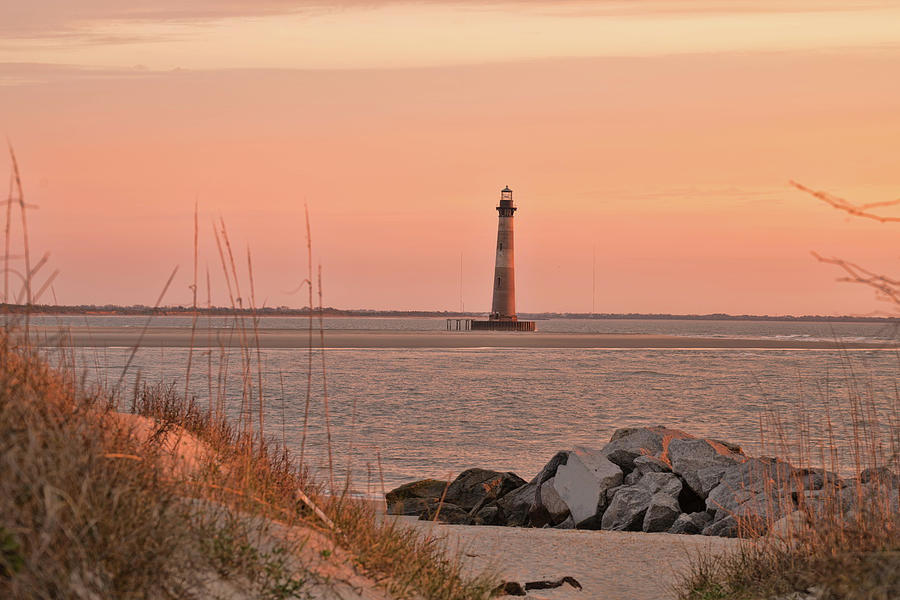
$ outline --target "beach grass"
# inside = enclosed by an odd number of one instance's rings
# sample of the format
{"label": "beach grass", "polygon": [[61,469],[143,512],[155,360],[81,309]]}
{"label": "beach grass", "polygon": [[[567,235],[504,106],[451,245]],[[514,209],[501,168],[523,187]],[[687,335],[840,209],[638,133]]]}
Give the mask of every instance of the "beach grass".
{"label": "beach grass", "polygon": [[[799,508],[780,531],[742,546],[739,552],[728,555],[699,554],[675,591],[681,599],[700,600],[754,598],[884,600],[900,597],[900,501],[897,478],[900,465],[900,391],[887,398],[875,398],[873,387],[845,353],[844,366],[850,383],[844,398],[833,408],[828,397],[818,399],[823,417],[820,423],[811,423],[803,392],[800,396],[794,440],[789,444],[783,415],[770,414],[761,430],[762,443],[781,455],[795,454],[806,465],[818,464],[826,475],[825,483],[816,497],[788,490],[783,501]],[[900,308],[900,282],[841,259],[812,254],[820,261],[837,266],[845,275],[839,280],[867,286],[895,309]],[[870,209],[896,205],[897,201],[860,205],[792,181],[790,185],[850,215],[883,222],[899,222],[899,218],[873,213]],[[852,441],[849,456],[850,467],[842,479],[827,476],[840,468],[839,454],[848,452],[836,445],[834,430],[843,426],[846,437]],[[767,529],[776,525],[769,517]],[[810,435],[815,428],[819,436]]]}
{"label": "beach grass", "polygon": [[[4,306],[26,299],[24,312],[4,313],[0,333],[0,598],[334,598],[341,589],[362,597],[421,598],[428,600],[474,600],[488,597],[498,581],[490,574],[464,572],[458,554],[383,515],[371,501],[348,494],[352,481],[336,490],[330,446],[328,485],[313,481],[306,466],[306,420],[317,406],[311,394],[313,371],[313,284],[310,231],[307,214],[308,275],[302,284],[309,287],[308,388],[305,400],[304,434],[299,458],[264,429],[265,403],[252,258],[247,249],[248,295],[242,294],[238,266],[223,220],[213,228],[240,346],[240,373],[243,385],[237,419],[227,417],[225,384],[229,367],[225,345],[208,349],[208,398],[199,403],[190,390],[197,319],[191,323],[191,346],[183,385],[138,380],[127,401],[123,385],[133,358],[150,323],[148,318],[118,380],[90,384],[64,331],[59,333],[59,364],[50,364],[51,350],[37,350],[30,342],[30,307],[48,290],[55,273],[38,286],[35,278],[46,257],[32,267],[27,242],[26,206],[17,163],[10,147],[17,196],[11,189],[7,204]],[[11,208],[21,211],[25,271],[10,267]],[[193,306],[197,307],[198,267],[198,219],[195,205],[194,231]],[[21,277],[21,290],[14,294],[7,277],[14,272]],[[177,267],[159,294],[158,307],[173,280]],[[324,353],[320,373],[327,390]],[[327,397],[323,399],[326,427],[329,419]],[[207,268],[207,306],[212,302]],[[318,276],[320,317],[322,275]]]}
{"label": "beach grass", "polygon": [[[384,517],[378,503],[355,497],[344,491],[336,495],[330,494],[327,486],[314,482],[287,448],[267,440],[256,450],[258,442],[248,437],[223,418],[216,419],[196,403],[182,401],[173,386],[145,386],[136,396],[133,408],[135,413],[172,426],[182,426],[212,448],[218,458],[214,473],[207,474],[206,486],[214,491],[240,490],[248,508],[291,523],[293,519],[311,523],[328,533],[336,543],[352,553],[358,566],[381,582],[390,594],[399,598],[420,596],[431,599],[474,599],[487,597],[498,581],[489,573],[465,574],[458,556],[393,519]],[[311,501],[308,505],[298,498],[298,490]],[[318,516],[311,506],[318,507],[327,519]],[[231,465],[230,469],[220,469],[223,464]]]}
{"label": "beach grass", "polygon": [[[289,579],[299,582],[308,579],[302,569],[264,581],[258,574],[274,568],[270,558],[288,554],[293,549],[272,539],[269,550],[252,545],[253,534],[239,519],[223,517],[234,514],[227,506],[203,507],[188,501],[181,483],[166,468],[162,446],[151,438],[141,443],[128,425],[117,418],[109,398],[102,391],[79,388],[30,350],[12,345],[4,333],[0,333],[0,544],[0,589],[4,597],[17,598],[145,598],[209,598],[211,580],[252,597],[278,597],[271,592]],[[239,540],[257,556],[257,563],[234,564],[227,552],[213,550],[208,539]]]}
{"label": "beach grass", "polygon": [[[304,598],[323,578],[303,561],[304,536],[276,533],[312,531],[346,553],[353,569],[378,582],[391,598],[486,599],[497,582],[490,575],[465,574],[457,557],[426,537],[383,517],[369,500],[326,494],[286,448],[258,437],[180,396],[174,385],[143,385],[133,396],[131,410],[152,425],[142,436],[115,410],[118,402],[103,389],[80,386],[77,377],[53,368],[32,350],[12,343],[4,331],[0,340],[0,446],[3,450],[0,483],[0,589],[9,597],[61,597],[96,594],[100,597],[145,597],[204,598],[226,585],[247,597]],[[172,462],[173,442],[188,454],[188,467]],[[190,447],[199,445],[205,452],[199,457],[191,455]]]}
{"label": "beach grass", "polygon": [[[864,377],[851,371],[852,381],[845,398],[835,404],[823,398],[824,410],[813,411],[804,401],[797,406],[798,416],[788,428],[784,415],[770,413],[762,426],[763,446],[776,455],[798,457],[806,467],[790,472],[791,481],[775,494],[776,502],[794,511],[780,518],[788,510],[763,510],[738,517],[742,532],[748,539],[735,554],[699,553],[675,590],[683,600],[772,598],[797,599],[884,599],[900,597],[900,503],[897,476],[900,441],[900,422],[897,417],[899,398],[876,399],[871,386],[860,384]],[[822,478],[821,489],[804,493],[802,480],[815,471]],[[835,430],[843,427],[842,437],[851,440],[850,448],[838,446]],[[821,414],[821,422],[812,423],[810,413]],[[853,368],[847,356],[846,369]]]}

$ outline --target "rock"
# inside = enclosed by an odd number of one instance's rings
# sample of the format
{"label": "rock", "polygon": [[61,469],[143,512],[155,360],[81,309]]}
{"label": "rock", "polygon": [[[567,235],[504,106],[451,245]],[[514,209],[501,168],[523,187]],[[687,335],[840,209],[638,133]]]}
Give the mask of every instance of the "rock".
{"label": "rock", "polygon": [[842,489],[830,487],[816,490],[805,490],[792,494],[792,498],[799,509],[804,511],[814,518],[835,518],[850,511],[854,503],[851,493],[844,494]]}
{"label": "rock", "polygon": [[473,516],[471,516],[471,524],[476,525],[501,525],[499,512],[501,510],[495,505],[490,505],[482,508]]}
{"label": "rock", "polygon": [[449,482],[430,479],[425,479],[400,486],[386,493],[385,496],[389,514],[420,514],[408,512],[411,506],[417,506],[416,502],[408,503],[404,503],[405,508],[401,507],[393,508],[396,503],[411,499],[440,498],[447,486]]}
{"label": "rock", "polygon": [[682,491],[682,482],[674,473],[652,472],[643,476],[637,485],[649,491],[652,496],[643,520],[642,530],[646,532],[660,532],[668,530],[682,511],[679,502],[679,497]]}
{"label": "rock", "polygon": [[696,471],[696,481],[699,488],[695,493],[701,499],[707,498],[712,489],[720,484],[727,469],[727,466],[712,466],[710,467],[702,468]]}
{"label": "rock", "polygon": [[750,490],[740,488],[733,490],[729,485],[723,484],[712,490],[706,500],[706,509],[716,514],[716,519],[723,518],[737,510],[740,505],[754,497],[756,494]]}
{"label": "rock", "polygon": [[501,497],[507,493],[525,484],[525,481],[513,473],[509,472],[504,473],[485,469],[473,468],[462,472],[448,487],[445,497],[445,501],[470,511],[478,505]]}
{"label": "rock", "polygon": [[707,511],[701,511],[688,514],[683,513],[678,516],[668,531],[669,533],[678,534],[700,534],[706,526],[712,522],[714,514]]}
{"label": "rock", "polygon": [[743,537],[753,537],[765,534],[769,526],[786,514],[793,512],[795,508],[790,498],[786,500],[777,496],[770,491],[763,491],[742,503],[733,511],[729,513],[729,517],[735,519],[739,526],[740,532]]}
{"label": "rock", "polygon": [[641,486],[621,487],[616,493],[601,519],[601,528],[605,530],[632,531],[640,531],[643,525],[643,520],[653,496],[649,490]]}
{"label": "rock", "polygon": [[569,456],[569,451],[558,451],[551,459],[530,482],[540,485],[550,478],[555,476],[559,466],[567,463]]}
{"label": "rock", "polygon": [[554,526],[555,529],[574,529],[576,524],[574,520],[570,514],[564,521],[559,524]]}
{"label": "rock", "polygon": [[790,548],[796,543],[798,534],[808,527],[809,523],[805,515],[802,511],[796,510],[784,516],[775,522],[768,531],[767,536],[784,544]]}
{"label": "rock", "polygon": [[900,510],[900,490],[892,489],[881,483],[871,480],[867,483],[858,485],[854,484],[840,490],[841,504],[845,516],[851,519],[858,518],[867,513],[872,513],[879,519],[886,515],[896,516]]}
{"label": "rock", "polygon": [[677,476],[671,473],[656,472],[647,474],[636,484],[648,490],[653,494],[661,493],[677,500],[682,490],[682,483]]}
{"label": "rock", "polygon": [[638,456],[633,460],[634,470],[633,472],[638,472],[642,474],[653,472],[671,472],[671,466],[659,458],[654,456]]}
{"label": "rock", "polygon": [[388,505],[387,513],[391,515],[403,515],[407,516],[420,515],[429,511],[429,506],[436,503],[438,499],[430,498],[419,498],[413,497],[402,500],[398,500]]}
{"label": "rock", "polygon": [[701,535],[707,536],[732,537],[737,537],[739,529],[737,521],[732,516],[728,516],[713,522],[704,528]]}
{"label": "rock", "polygon": [[636,484],[641,478],[643,474],[635,469],[624,477],[623,484],[627,486],[631,486]]}
{"label": "rock", "polygon": [[559,465],[553,485],[560,497],[568,507],[576,524],[595,516],[598,512],[598,508],[605,502],[605,493],[607,489],[619,485],[623,479],[623,472],[598,451],[578,446],[569,456],[566,464]]}
{"label": "rock", "polygon": [[[568,506],[556,490],[554,486],[555,477],[547,480],[540,486],[539,495],[541,506],[547,511],[549,519],[548,523],[553,526],[562,522],[571,514]],[[538,524],[533,523],[536,527]]]}
{"label": "rock", "polygon": [[738,454],[742,455],[744,454],[741,446],[725,441],[716,439],[708,438],[708,441],[714,444],[717,444],[724,447],[733,454]]}
{"label": "rock", "polygon": [[611,437],[609,443],[602,449],[602,453],[611,461],[628,473],[635,469],[634,461],[637,457],[644,456],[662,457],[670,440],[679,439],[689,439],[693,437],[683,431],[661,427],[650,427],[648,428],[627,428],[616,430]]}
{"label": "rock", "polygon": [[821,468],[803,468],[797,469],[796,474],[805,489],[810,490],[821,490],[826,484],[830,487],[844,487],[845,483],[834,473]]}
{"label": "rock", "polygon": [[677,500],[677,493],[675,497],[663,492],[656,492],[652,497],[643,519],[642,530],[645,532],[667,532],[681,513],[680,507]]}
{"label": "rock", "polygon": [[900,487],[900,478],[886,467],[880,467],[878,468],[865,468],[860,474],[859,479],[860,483],[864,484],[872,482],[877,482],[890,488],[896,488]]}
{"label": "rock", "polygon": [[446,503],[433,505],[432,509],[419,515],[419,520],[436,520],[443,523],[452,524],[464,524],[468,523],[469,519],[468,511],[454,504],[450,504]]}
{"label": "rock", "polygon": [[527,483],[512,491],[495,501],[495,505],[499,508],[498,522],[510,526],[525,526],[529,521],[529,514],[535,510],[538,501],[537,494],[540,487],[535,483]]}
{"label": "rock", "polygon": [[520,582],[508,582],[504,581],[491,591],[491,597],[506,596],[526,596],[526,591]]}
{"label": "rock", "polygon": [[793,496],[794,492],[803,492],[802,485],[791,466],[787,462],[756,458],[729,467],[723,475],[720,484],[711,490],[706,499],[706,508],[716,511],[716,520],[723,518],[727,515],[735,515],[740,519],[746,519],[746,524],[758,529],[760,518],[771,517],[776,520],[786,513],[794,511]]}
{"label": "rock", "polygon": [[534,589],[551,589],[560,587],[564,584],[568,584],[574,588],[580,590],[582,589],[582,585],[574,578],[570,576],[566,576],[556,580],[545,580],[529,582],[525,582],[524,589],[527,591]]}
{"label": "rock", "polygon": [[788,463],[779,461],[771,461],[767,459],[751,458],[740,464],[735,464],[727,468],[723,474],[719,484],[709,494],[707,498],[707,507],[716,510],[724,509],[731,510],[758,493],[768,490],[774,493],[803,491],[798,478],[793,477],[793,469]]}
{"label": "rock", "polygon": [[[717,478],[720,474],[705,470],[712,468],[726,469],[744,460],[743,456],[731,452],[727,447],[708,440],[696,439],[673,439],[668,447],[668,457],[672,467],[672,471],[682,477],[687,485],[701,498],[705,498],[711,489],[710,484],[710,474]],[[698,472],[704,470],[704,478],[702,481]]]}

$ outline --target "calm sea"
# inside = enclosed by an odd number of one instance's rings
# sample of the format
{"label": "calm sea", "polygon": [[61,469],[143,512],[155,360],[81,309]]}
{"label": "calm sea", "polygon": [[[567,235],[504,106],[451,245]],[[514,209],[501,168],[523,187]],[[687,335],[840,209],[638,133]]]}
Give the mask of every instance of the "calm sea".
{"label": "calm sea", "polygon": [[[382,475],[387,488],[423,477],[446,478],[472,466],[514,471],[528,480],[558,450],[580,445],[602,446],[617,427],[666,424],[695,434],[733,441],[753,453],[775,453],[768,444],[777,438],[770,419],[781,421],[789,443],[793,444],[798,421],[809,418],[813,453],[829,440],[822,423],[830,416],[842,471],[852,466],[850,406],[855,395],[876,408],[884,431],[890,414],[897,409],[898,353],[885,350],[605,349],[326,349],[323,354],[318,348],[312,352],[312,384],[306,448],[314,466],[321,471],[327,464],[323,382],[327,381],[334,466],[340,478],[350,467],[357,491],[378,493]],[[594,320],[551,319],[537,322],[540,332],[639,333],[701,337],[871,341],[896,340],[896,329],[885,324],[727,321]],[[306,349],[263,349],[261,355],[266,433],[298,451],[302,440],[310,356]],[[223,393],[231,416],[237,418],[243,390],[240,351],[196,349],[189,388],[201,404]],[[188,352],[187,348],[147,348],[138,351],[125,380],[130,389],[138,372],[143,380],[184,383]],[[343,318],[325,320],[327,329],[437,331],[445,328],[445,319]],[[116,382],[131,351],[127,348],[83,348],[77,354],[88,378]],[[146,317],[46,317],[35,319],[40,324],[141,327]],[[304,318],[263,318],[261,328],[307,328]],[[189,327],[190,317],[154,318],[153,326]],[[213,319],[213,326],[230,327],[230,319]]]}

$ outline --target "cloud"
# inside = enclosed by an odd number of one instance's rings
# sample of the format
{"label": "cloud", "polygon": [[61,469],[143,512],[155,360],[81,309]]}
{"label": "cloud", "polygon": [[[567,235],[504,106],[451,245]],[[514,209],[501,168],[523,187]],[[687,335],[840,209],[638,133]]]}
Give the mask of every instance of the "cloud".
{"label": "cloud", "polygon": [[314,11],[325,10],[329,4],[325,2],[305,0],[255,0],[251,2],[236,0],[199,0],[188,2],[177,0],[138,0],[127,2],[116,0],[32,0],[28,2],[12,2],[0,4],[0,34],[18,37],[45,37],[71,34],[86,26],[108,22],[135,21],[205,21],[231,17],[249,17],[288,13],[305,10]]}
{"label": "cloud", "polygon": [[421,0],[221,0],[133,0],[126,2],[119,0],[30,0],[0,3],[0,35],[16,38],[40,38],[77,35],[86,27],[116,22],[202,22],[228,18],[255,17],[294,13],[318,14],[353,9],[375,8],[399,4],[479,7],[484,5],[505,6],[512,10],[526,10],[555,15],[602,15],[706,13],[822,11],[827,10],[862,10],[893,5],[889,0],[780,0],[565,0],[561,1],[531,0]]}

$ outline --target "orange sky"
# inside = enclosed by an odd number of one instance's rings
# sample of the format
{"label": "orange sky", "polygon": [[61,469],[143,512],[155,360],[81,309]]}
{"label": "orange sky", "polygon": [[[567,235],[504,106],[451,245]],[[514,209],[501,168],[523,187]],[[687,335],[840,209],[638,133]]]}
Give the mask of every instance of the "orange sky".
{"label": "orange sky", "polygon": [[460,255],[465,309],[488,311],[499,188],[509,184],[516,198],[518,308],[522,311],[591,311],[592,254],[596,254],[598,312],[865,314],[881,307],[864,288],[836,283],[836,269],[815,262],[809,251],[844,257],[885,273],[897,273],[900,226],[852,219],[787,186],[791,178],[862,203],[900,197],[900,4],[888,2],[578,2],[456,3],[348,2],[326,6],[304,1],[224,2],[136,2],[46,1],[0,5],[0,129],[17,147],[29,201],[41,207],[29,214],[33,246],[62,271],[53,288],[60,303],[152,303],[175,264],[181,268],[166,301],[190,301],[193,201],[200,199],[202,263],[211,265],[218,303],[226,303],[209,223],[221,214],[237,247],[252,247],[258,296],[269,305],[302,306],[304,297],[287,293],[305,276],[304,201],[311,209],[316,260],[324,266],[326,304],[346,308],[459,309]]}

